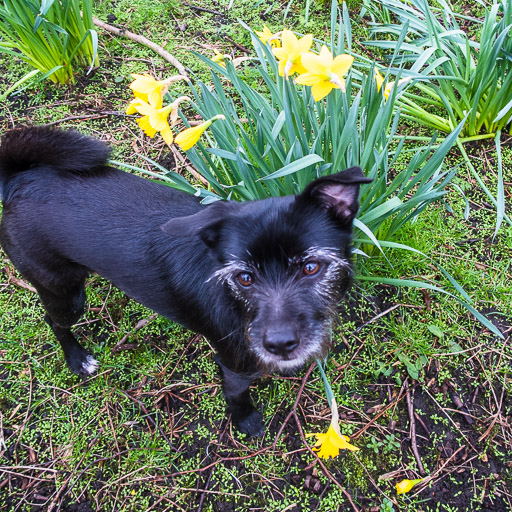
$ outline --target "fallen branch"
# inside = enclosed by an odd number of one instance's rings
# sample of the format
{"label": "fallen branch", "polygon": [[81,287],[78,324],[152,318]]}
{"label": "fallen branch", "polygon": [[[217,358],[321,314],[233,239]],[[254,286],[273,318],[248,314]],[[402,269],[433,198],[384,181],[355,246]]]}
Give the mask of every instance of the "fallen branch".
{"label": "fallen branch", "polygon": [[93,23],[97,26],[118,36],[125,37],[135,41],[145,46],[150,48],[176,68],[181,75],[188,76],[184,66],[172,55],[163,48],[145,37],[131,32],[127,30],[115,27],[104,22],[94,17],[93,18]]}

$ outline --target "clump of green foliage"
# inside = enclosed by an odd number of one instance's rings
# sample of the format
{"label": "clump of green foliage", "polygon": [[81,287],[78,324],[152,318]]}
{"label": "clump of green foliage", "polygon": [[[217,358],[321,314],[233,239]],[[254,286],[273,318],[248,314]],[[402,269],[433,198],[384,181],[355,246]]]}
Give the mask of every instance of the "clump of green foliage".
{"label": "clump of green foliage", "polygon": [[41,2],[33,0],[3,0],[0,4],[0,51],[22,59],[41,72],[53,82],[62,84],[68,82],[74,83],[74,66],[99,66],[97,51],[98,40],[92,19],[92,0],[45,0]]}

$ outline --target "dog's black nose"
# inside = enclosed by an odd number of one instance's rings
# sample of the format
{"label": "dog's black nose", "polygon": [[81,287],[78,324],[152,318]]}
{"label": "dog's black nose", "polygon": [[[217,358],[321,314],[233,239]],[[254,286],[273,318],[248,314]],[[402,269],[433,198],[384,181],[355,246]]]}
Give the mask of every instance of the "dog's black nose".
{"label": "dog's black nose", "polygon": [[263,346],[269,352],[275,355],[285,356],[289,354],[300,344],[295,333],[291,327],[283,326],[275,329],[268,329],[264,335]]}

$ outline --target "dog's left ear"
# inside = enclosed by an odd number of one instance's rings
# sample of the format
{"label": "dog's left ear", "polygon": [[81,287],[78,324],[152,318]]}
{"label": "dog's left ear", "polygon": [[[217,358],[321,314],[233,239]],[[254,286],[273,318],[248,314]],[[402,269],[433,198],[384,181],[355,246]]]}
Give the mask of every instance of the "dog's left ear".
{"label": "dog's left ear", "polygon": [[172,218],[166,223],[161,226],[162,231],[172,236],[181,237],[198,236],[210,247],[216,244],[221,225],[234,209],[235,210],[238,204],[234,202],[218,201],[196,213],[188,216]]}
{"label": "dog's left ear", "polygon": [[359,208],[359,189],[361,184],[369,183],[373,181],[371,178],[367,178],[363,173],[361,167],[352,167],[348,169],[332,175],[321,177],[309,184],[299,197],[306,200],[318,202],[321,207],[330,212],[339,221],[343,224],[351,224],[356,215]]}

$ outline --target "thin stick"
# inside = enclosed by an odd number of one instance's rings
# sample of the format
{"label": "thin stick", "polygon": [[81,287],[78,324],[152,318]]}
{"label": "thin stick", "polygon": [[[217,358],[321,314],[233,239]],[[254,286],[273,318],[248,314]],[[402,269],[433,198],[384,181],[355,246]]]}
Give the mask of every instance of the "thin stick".
{"label": "thin stick", "polygon": [[272,446],[273,450],[275,450],[279,439],[281,436],[284,429],[296,410],[298,403],[299,402],[303,392],[308,379],[316,365],[316,363],[312,363],[304,376],[302,380],[301,385],[297,394],[297,397],[291,411],[283,422],[277,434]]}
{"label": "thin stick", "polygon": [[171,442],[165,434],[160,426],[156,424],[156,423],[151,417],[148,411],[143,403],[122,390],[119,390],[122,394],[135,403],[139,406],[153,427],[158,429],[162,438],[166,441],[169,446],[171,453],[172,451],[176,452],[177,450],[172,444]]}
{"label": "thin stick", "polygon": [[412,307],[417,307],[415,306],[403,304],[395,304],[395,305],[380,313],[375,316],[360,326],[355,329],[352,333],[352,335],[359,333],[361,330],[370,324],[376,321],[380,318],[386,315],[392,311],[398,308],[403,306]]}
{"label": "thin stick", "polygon": [[4,269],[8,277],[8,283],[12,283],[20,287],[28,290],[34,293],[37,293],[37,291],[34,287],[22,280],[14,276],[10,271],[8,266],[5,266]]}
{"label": "thin stick", "polygon": [[422,476],[426,474],[419,453],[417,445],[416,434],[415,421],[414,410],[413,397],[410,395],[414,392],[409,389],[408,381],[406,379],[405,383],[406,393],[406,397],[410,422],[410,428],[411,448],[415,457],[418,466],[419,472]]}
{"label": "thin stick", "polygon": [[223,16],[223,13],[205,8],[194,5],[188,4],[190,3],[183,2],[183,5],[190,7],[192,9],[197,10],[202,12],[206,12],[212,14]]}
{"label": "thin stick", "polygon": [[131,32],[127,30],[114,27],[94,17],[93,18],[93,23],[99,27],[118,36],[126,37],[152,49],[165,60],[178,69],[179,74],[186,76],[188,76],[184,66],[171,54],[163,48],[145,37]]}
{"label": "thin stick", "polygon": [[398,396],[394,401],[389,404],[365,425],[354,434],[349,437],[354,440],[358,439],[375,421],[383,415],[405,397],[405,393]]}
{"label": "thin stick", "polygon": [[[113,353],[123,350],[123,347],[128,338],[144,327],[158,316],[156,313],[151,315],[147,318],[140,320],[136,325],[134,329],[121,338],[121,339],[111,350],[112,354]],[[134,348],[131,345],[130,348]]]}

